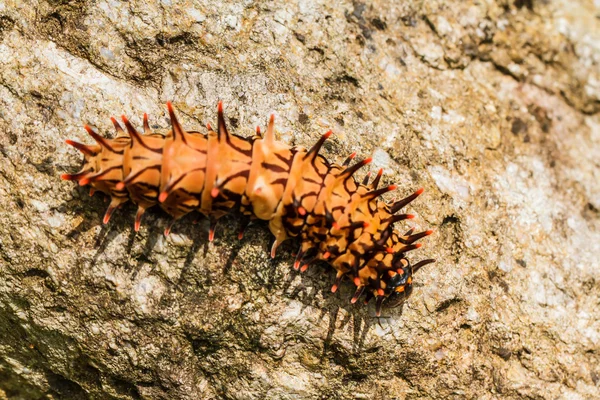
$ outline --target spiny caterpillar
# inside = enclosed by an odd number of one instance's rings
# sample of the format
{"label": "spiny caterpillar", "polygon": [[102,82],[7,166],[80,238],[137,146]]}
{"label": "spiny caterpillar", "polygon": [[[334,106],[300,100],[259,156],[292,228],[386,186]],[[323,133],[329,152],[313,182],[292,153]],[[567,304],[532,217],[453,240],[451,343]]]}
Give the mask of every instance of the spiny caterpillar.
{"label": "spiny caterpillar", "polygon": [[301,243],[293,267],[303,272],[315,261],[327,261],[338,272],[331,291],[336,292],[343,277],[347,276],[358,287],[350,302],[354,303],[365,293],[365,304],[375,297],[377,317],[386,298],[389,306],[400,305],[412,293],[412,275],[423,266],[434,261],[430,259],[411,265],[405,255],[408,251],[421,247],[416,241],[431,234],[431,230],[414,234],[412,229],[403,235],[393,227],[395,222],[413,218],[411,214],[396,214],[424,191],[420,190],[403,199],[388,204],[378,197],[397,188],[393,185],[378,189],[383,170],[369,184],[369,173],[360,183],[352,175],[360,168],[371,162],[371,157],[349,166],[356,154],[349,155],[342,165],[331,163],[318,152],[332,132],[325,133],[312,148],[293,147],[275,140],[274,115],[270,117],[267,129],[263,136],[258,126],[254,137],[246,138],[229,133],[224,118],[222,102],[218,102],[218,127],[216,132],[207,124],[208,133],[185,131],[180,124],[169,101],[167,105],[172,129],[166,136],[151,132],[146,113],[143,119],[144,134],[140,134],[123,115],[126,133],[115,118],[111,118],[117,133],[114,139],[103,138],[86,124],[85,129],[97,144],[86,145],[69,140],[65,142],[84,154],[83,168],[79,173],[62,175],[62,179],[78,181],[80,186],[91,185],[91,195],[96,189],[110,196],[111,201],[103,220],[107,224],[115,209],[130,200],[138,206],[134,229],[138,232],[142,216],[147,209],[157,204],[174,218],[165,230],[167,236],[174,222],[195,209],[210,219],[209,241],[213,241],[216,222],[220,217],[231,212],[238,212],[241,218],[239,238],[250,221],[254,219],[267,220],[275,239],[271,249],[271,257],[275,256],[276,248],[287,238],[299,238]]}

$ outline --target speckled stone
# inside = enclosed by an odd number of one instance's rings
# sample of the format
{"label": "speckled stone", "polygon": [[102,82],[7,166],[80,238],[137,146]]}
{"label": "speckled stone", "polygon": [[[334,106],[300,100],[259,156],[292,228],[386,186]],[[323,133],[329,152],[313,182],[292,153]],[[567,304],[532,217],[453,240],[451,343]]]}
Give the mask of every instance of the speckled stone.
{"label": "speckled stone", "polygon": [[[600,397],[600,167],[600,4],[593,0],[519,1],[269,1],[111,0],[33,1],[0,0],[0,399],[350,399],[479,398],[591,399]],[[164,102],[172,100],[186,128],[199,130],[216,120],[216,102],[222,99],[233,132],[248,136],[275,111],[278,138],[292,145],[309,146],[330,128],[335,132],[322,153],[340,161],[355,150],[359,157],[374,157],[371,171],[385,167],[384,183],[398,184],[398,198],[422,186],[427,190],[409,209],[418,218],[405,225],[436,230],[411,259],[435,258],[439,261],[418,272],[414,294],[402,308],[385,310],[385,318],[375,319],[373,306],[351,305],[352,284],[344,283],[335,295],[329,289],[335,274],[322,264],[301,275],[291,270],[293,243],[284,243],[274,261],[267,254],[270,236],[264,224],[254,224],[239,242],[233,217],[220,222],[215,242],[207,244],[208,222],[186,218],[175,225],[168,239],[161,235],[169,220],[158,210],[149,211],[139,234],[133,233],[134,206],[119,209],[108,226],[100,225],[106,202],[58,176],[77,170],[82,158],[64,140],[90,141],[81,126],[86,123],[111,136],[110,116],[125,114],[139,127],[144,111],[157,131],[169,128]]]}

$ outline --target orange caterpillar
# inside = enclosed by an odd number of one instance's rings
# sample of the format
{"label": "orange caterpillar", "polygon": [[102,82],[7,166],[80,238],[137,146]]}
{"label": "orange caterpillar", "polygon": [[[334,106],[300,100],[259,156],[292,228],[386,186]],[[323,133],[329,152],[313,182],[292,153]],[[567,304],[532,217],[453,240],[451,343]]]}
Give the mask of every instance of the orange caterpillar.
{"label": "orange caterpillar", "polygon": [[406,252],[420,247],[417,240],[431,234],[430,230],[415,234],[411,230],[403,235],[393,227],[395,222],[414,217],[408,214],[395,214],[423,192],[419,190],[404,199],[389,204],[380,200],[379,196],[397,188],[393,185],[378,189],[382,169],[370,184],[369,175],[360,183],[352,176],[358,169],[371,162],[370,158],[349,166],[356,153],[348,157],[342,165],[331,163],[318,153],[322,145],[332,132],[326,132],[310,150],[275,141],[273,114],[263,136],[257,127],[257,134],[250,139],[230,134],[226,127],[221,101],[218,105],[218,130],[214,132],[209,124],[207,134],[185,131],[177,120],[171,103],[167,103],[172,129],[166,136],[151,132],[146,113],[143,120],[144,134],[140,134],[123,115],[122,119],[127,132],[112,118],[117,134],[115,139],[103,138],[86,125],[85,129],[98,144],[86,145],[69,140],[65,141],[84,154],[83,168],[79,173],[62,175],[62,179],[78,181],[81,186],[90,185],[92,194],[96,189],[110,196],[111,202],[102,222],[107,223],[115,209],[129,200],[139,206],[135,221],[135,231],[139,230],[141,218],[147,209],[157,204],[175,219],[164,231],[167,236],[173,222],[195,209],[207,216],[211,222],[209,240],[213,241],[215,225],[219,217],[236,210],[243,218],[239,238],[251,219],[269,220],[269,229],[276,236],[270,253],[274,258],[277,247],[286,239],[296,237],[302,241],[293,268],[305,271],[314,261],[325,260],[335,268],[337,275],[331,290],[335,292],[345,275],[358,287],[350,302],[355,303],[362,294],[366,293],[365,304],[372,298],[376,298],[376,312],[379,317],[384,299],[392,306],[399,304],[412,293],[412,276],[418,269],[435,260],[427,260],[411,265],[405,256]]}

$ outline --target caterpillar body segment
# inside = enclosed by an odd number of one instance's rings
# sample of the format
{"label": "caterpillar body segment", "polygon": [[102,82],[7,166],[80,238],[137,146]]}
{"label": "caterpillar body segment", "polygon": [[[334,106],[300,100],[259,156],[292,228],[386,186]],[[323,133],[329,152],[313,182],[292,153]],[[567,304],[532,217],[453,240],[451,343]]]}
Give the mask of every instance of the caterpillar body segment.
{"label": "caterpillar body segment", "polygon": [[259,127],[255,136],[247,138],[230,133],[226,125],[221,101],[219,102],[217,132],[208,124],[206,133],[184,130],[177,118],[171,103],[166,103],[173,129],[165,136],[151,132],[146,113],[143,122],[143,133],[138,132],[124,115],[122,119],[125,129],[112,117],[117,136],[113,139],[101,137],[86,124],[85,128],[95,141],[96,145],[87,145],[67,140],[68,144],[81,151],[84,157],[82,170],[75,174],[63,174],[62,179],[75,180],[82,186],[89,185],[92,191],[100,191],[110,196],[111,202],[102,222],[107,223],[115,209],[130,200],[138,206],[134,227],[138,232],[144,212],[157,204],[174,218],[164,233],[169,234],[172,223],[192,211],[199,211],[211,220],[209,240],[213,240],[215,226],[220,217],[236,210],[241,216],[239,238],[251,219],[267,220],[275,239],[270,253],[274,257],[278,245],[289,238],[298,238],[300,245],[293,268],[304,271],[316,261],[327,261],[337,272],[335,282],[331,289],[335,293],[345,275],[358,287],[351,301],[355,302],[365,293],[365,303],[375,297],[377,317],[381,312],[382,304],[398,305],[412,293],[412,275],[418,269],[435,260],[425,260],[411,266],[405,254],[421,246],[416,241],[431,234],[431,230],[414,234],[411,230],[403,235],[393,227],[396,222],[414,217],[409,214],[395,214],[421,194],[422,188],[404,199],[388,204],[379,198],[382,194],[397,189],[395,185],[377,189],[383,170],[369,184],[369,173],[361,182],[353,177],[359,169],[371,162],[370,158],[351,164],[356,154],[350,155],[342,165],[330,162],[318,152],[332,132],[325,133],[312,148],[291,147],[274,139],[274,116],[270,117],[267,129],[262,136]]}

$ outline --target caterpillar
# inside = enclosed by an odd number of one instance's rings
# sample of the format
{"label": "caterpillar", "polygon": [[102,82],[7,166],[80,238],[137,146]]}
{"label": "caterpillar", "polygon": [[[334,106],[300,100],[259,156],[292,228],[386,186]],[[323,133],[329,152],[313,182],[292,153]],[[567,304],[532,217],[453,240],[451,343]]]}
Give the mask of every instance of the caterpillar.
{"label": "caterpillar", "polygon": [[412,214],[396,214],[422,193],[422,188],[403,199],[388,204],[378,197],[397,188],[393,185],[378,189],[383,170],[370,182],[370,173],[360,182],[353,174],[373,160],[368,158],[351,165],[356,153],[352,154],[341,164],[330,162],[318,152],[333,131],[328,131],[310,148],[292,147],[275,139],[273,114],[263,135],[257,126],[255,135],[248,138],[229,133],[226,125],[222,102],[218,102],[218,124],[216,132],[207,123],[207,133],[184,130],[177,118],[172,104],[168,101],[167,106],[172,129],[165,135],[151,132],[146,113],[143,118],[143,134],[137,131],[125,116],[121,116],[125,131],[115,118],[111,119],[117,134],[114,139],[104,138],[87,125],[83,126],[97,144],[87,145],[69,140],[65,141],[84,155],[82,170],[74,174],[63,174],[61,179],[75,181],[82,186],[91,185],[90,194],[99,191],[110,196],[111,201],[103,219],[104,224],[108,223],[115,210],[129,200],[138,206],[134,227],[137,233],[143,215],[148,208],[158,205],[174,218],[163,232],[168,235],[175,221],[195,210],[210,218],[209,242],[213,240],[217,221],[225,214],[236,212],[240,217],[239,239],[251,220],[266,220],[275,239],[271,248],[271,257],[275,257],[278,246],[288,238],[298,238],[300,243],[293,267],[303,273],[313,262],[322,261],[329,263],[337,272],[331,291],[335,293],[344,277],[348,277],[357,288],[350,302],[354,303],[364,294],[364,304],[375,298],[376,316],[380,316],[383,302],[392,307],[402,303],[412,292],[414,272],[436,260],[428,259],[411,265],[405,254],[422,246],[415,241],[431,234],[432,230],[416,233],[411,229],[403,235],[393,227],[396,222],[413,218]]}

